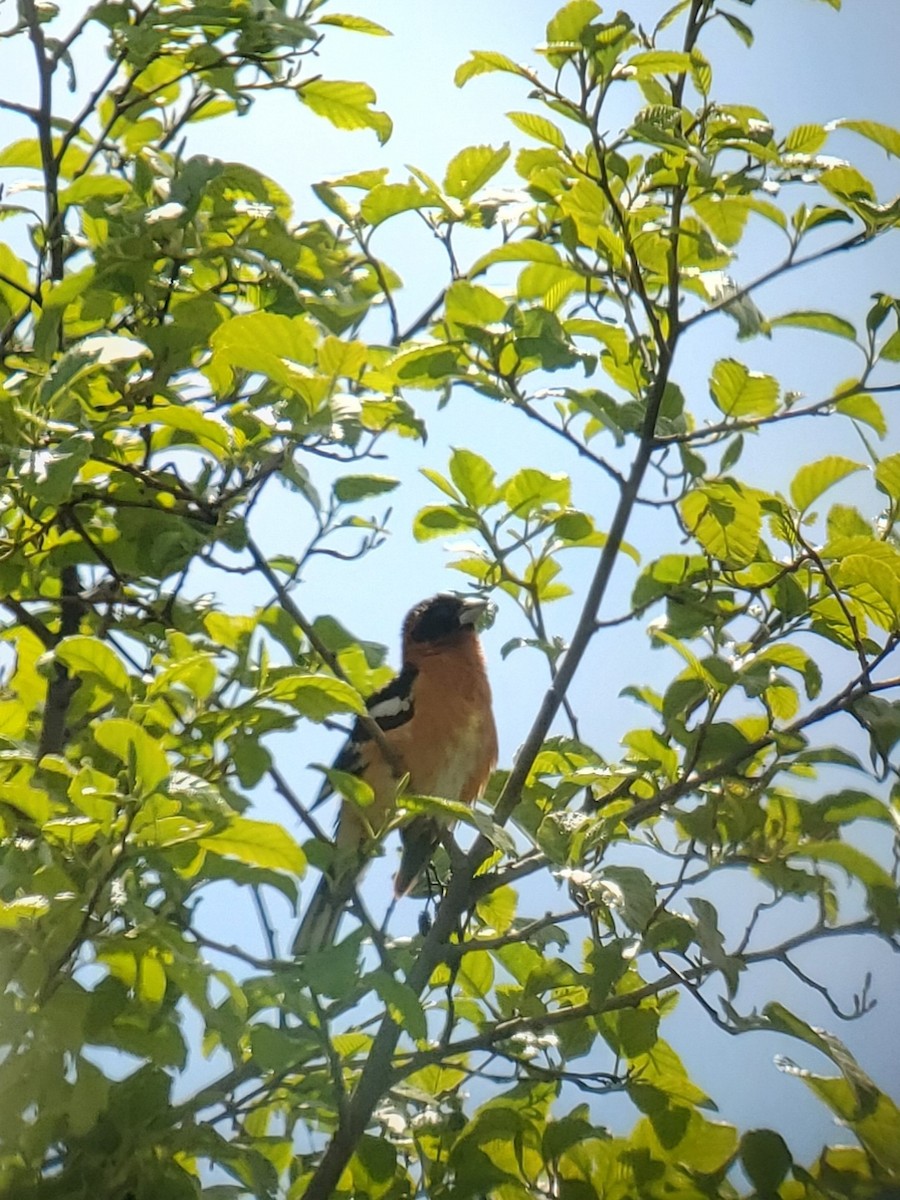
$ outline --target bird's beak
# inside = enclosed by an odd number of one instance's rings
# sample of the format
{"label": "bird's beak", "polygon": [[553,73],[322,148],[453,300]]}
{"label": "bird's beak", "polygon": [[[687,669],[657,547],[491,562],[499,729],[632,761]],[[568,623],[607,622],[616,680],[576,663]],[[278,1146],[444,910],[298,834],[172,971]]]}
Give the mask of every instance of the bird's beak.
{"label": "bird's beak", "polygon": [[465,626],[470,625],[476,627],[486,627],[492,623],[495,610],[493,605],[483,598],[475,597],[467,597],[462,600],[462,610],[459,616],[459,624]]}

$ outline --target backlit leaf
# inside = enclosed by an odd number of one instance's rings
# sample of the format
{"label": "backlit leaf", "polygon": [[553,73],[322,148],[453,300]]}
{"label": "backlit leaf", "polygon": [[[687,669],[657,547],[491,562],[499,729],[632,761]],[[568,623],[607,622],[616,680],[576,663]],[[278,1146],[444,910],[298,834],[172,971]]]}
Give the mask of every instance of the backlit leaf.
{"label": "backlit leaf", "polygon": [[829,456],[815,462],[804,465],[796,473],[790,487],[790,492],[793,503],[800,511],[804,511],[827,490],[850,475],[863,469],[863,464],[838,456]]}
{"label": "backlit leaf", "polygon": [[748,417],[769,416],[777,410],[780,389],[777,380],[772,376],[751,371],[735,359],[720,359],[713,368],[710,385],[710,393],[715,404],[726,415],[732,417]]}
{"label": "backlit leaf", "polygon": [[495,471],[487,460],[472,451],[464,449],[455,449],[450,460],[450,473],[453,481],[460,493],[473,508],[483,508],[491,505],[499,499],[500,493],[495,484]]}
{"label": "backlit leaf", "polygon": [[560,149],[565,146],[565,138],[561,130],[549,120],[537,114],[526,112],[508,112],[507,116],[517,128],[531,137]]}
{"label": "backlit leaf", "polygon": [[752,492],[731,481],[724,481],[709,484],[688,493],[681,503],[682,514],[689,529],[709,554],[736,567],[749,563],[756,552],[761,524],[760,502]]}
{"label": "backlit leaf", "polygon": [[889,154],[895,157],[900,157],[900,130],[879,122],[868,120],[839,119],[833,122],[831,127],[838,129],[844,129],[856,133],[879,146]]}
{"label": "backlit leaf", "polygon": [[301,848],[281,825],[235,816],[224,830],[200,839],[200,845],[211,853],[234,858],[252,865],[301,875],[305,869],[305,857]]}
{"label": "backlit leaf", "polygon": [[388,115],[372,108],[377,99],[376,94],[370,86],[362,82],[319,79],[302,82],[297,89],[298,98],[317,114],[324,117],[338,128],[346,130],[373,129],[382,145],[388,140],[392,131],[392,123]]}
{"label": "backlit leaf", "polygon": [[856,331],[852,323],[832,313],[811,310],[794,312],[768,319],[771,327],[786,326],[807,328],[819,332],[831,333],[837,336],[851,340],[856,340]]}
{"label": "backlit leaf", "polygon": [[98,639],[81,635],[73,635],[62,640],[55,649],[55,657],[77,675],[94,675],[115,691],[119,691],[127,694],[130,690],[130,679],[124,662],[112,648]]}
{"label": "backlit leaf", "polygon": [[451,160],[447,168],[444,183],[445,190],[450,195],[461,200],[467,200],[485,185],[502,167],[508,159],[510,151],[508,143],[498,149],[486,145],[472,146],[457,153]]}
{"label": "backlit leaf", "polygon": [[531,78],[531,74],[527,69],[500,53],[492,51],[472,51],[470,59],[460,65],[455,72],[454,81],[457,87],[461,87],[472,78],[485,73],[502,72],[518,75],[527,79]]}
{"label": "backlit leaf", "polygon": [[157,739],[133,721],[123,718],[110,718],[98,723],[94,730],[94,736],[98,744],[114,756],[127,768],[134,767],[137,784],[141,792],[150,794],[169,774],[169,766],[166,756]]}

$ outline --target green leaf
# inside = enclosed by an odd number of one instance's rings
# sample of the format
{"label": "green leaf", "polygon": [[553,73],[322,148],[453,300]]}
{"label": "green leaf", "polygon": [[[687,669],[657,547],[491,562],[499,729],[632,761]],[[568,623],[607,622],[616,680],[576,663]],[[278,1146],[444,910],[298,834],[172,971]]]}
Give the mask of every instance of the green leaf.
{"label": "green leaf", "polygon": [[879,351],[879,357],[887,361],[896,362],[900,361],[900,329],[893,334],[884,342]]}
{"label": "green leaf", "polygon": [[242,817],[234,817],[226,828],[212,835],[199,838],[199,844],[207,851],[221,856],[235,858],[250,865],[301,875],[305,872],[306,858],[301,848],[282,826],[272,823],[254,820]]}
{"label": "green leaf", "polygon": [[752,662],[770,662],[798,672],[804,679],[807,697],[813,699],[821,692],[822,678],[820,668],[813,658],[799,646],[783,643],[778,643],[767,647],[754,656]]}
{"label": "green leaf", "polygon": [[871,395],[863,393],[849,396],[836,402],[834,406],[836,412],[869,425],[883,438],[887,435],[887,425],[882,407]]}
{"label": "green leaf", "polygon": [[497,149],[487,145],[472,146],[464,149],[455,155],[448,165],[444,181],[445,192],[460,200],[467,200],[485,185],[502,167],[509,157],[510,151],[509,144],[505,143],[501,148]]}
{"label": "green leaf", "polygon": [[535,468],[523,468],[508,480],[504,487],[504,498],[511,511],[519,518],[524,518],[546,507],[569,508],[571,501],[571,482],[568,475],[559,473],[551,475]]}
{"label": "green leaf", "polygon": [[551,43],[564,42],[579,41],[585,29],[603,10],[594,0],[569,0],[548,22],[546,30],[547,41]]}
{"label": "green leaf", "polygon": [[50,908],[50,901],[48,897],[41,895],[24,895],[9,901],[0,901],[0,929],[14,929],[23,924],[35,921],[46,913]]}
{"label": "green leaf", "polygon": [[470,506],[476,509],[484,509],[499,501],[501,493],[496,486],[494,469],[488,461],[479,455],[466,449],[455,449],[452,454],[449,466],[451,476],[459,492]]}
{"label": "green leaf", "polygon": [[19,466],[19,478],[29,493],[45,504],[58,505],[70,499],[74,482],[83,467],[90,459],[93,439],[89,433],[78,433],[64,439],[54,446],[32,450],[28,459]]}
{"label": "green leaf", "polygon": [[360,808],[368,808],[375,802],[375,793],[372,787],[367,781],[356,775],[333,767],[321,767],[323,773],[334,792],[350,801],[354,805]]}
{"label": "green leaf", "polygon": [[389,29],[367,18],[354,15],[331,13],[317,18],[317,24],[331,26],[375,36],[392,36]]}
{"label": "green leaf", "polygon": [[[134,414],[130,423],[141,428],[150,422],[167,428],[184,432],[190,435],[190,439],[211,452],[219,459],[227,455],[231,449],[233,438],[243,443],[243,436],[239,430],[230,428],[222,422],[204,415],[195,408],[179,405],[170,405],[152,409],[150,413]],[[172,439],[177,442],[183,439]]]}
{"label": "green leaf", "polygon": [[496,263],[513,261],[518,262],[538,262],[556,266],[562,265],[561,257],[555,247],[540,242],[532,241],[512,241],[499,246],[485,254],[474,263],[469,272],[469,277],[473,278],[487,270],[488,267]]}
{"label": "green leaf", "polygon": [[314,365],[318,330],[307,316],[290,317],[267,312],[253,312],[230,317],[215,330],[210,338],[211,360],[203,369],[219,395],[227,394],[234,385],[234,369],[262,374],[293,391],[301,381],[307,380],[292,364],[307,367]]}
{"label": "green leaf", "polygon": [[289,704],[311,720],[322,721],[335,712],[350,712],[358,714],[365,711],[364,703],[356,690],[342,680],[323,674],[291,674],[280,678],[269,687],[269,694],[273,699]]}
{"label": "green leaf", "polygon": [[795,507],[803,512],[827,490],[850,475],[864,469],[863,464],[838,456],[828,456],[820,460],[805,465],[799,469],[790,485],[790,494]]}
{"label": "green leaf", "polygon": [[688,902],[697,920],[697,932],[696,939],[706,957],[714,968],[721,971],[728,985],[729,994],[733,995],[737,988],[739,974],[745,968],[740,959],[726,954],[724,937],[718,926],[718,914],[716,908],[708,901],[699,897],[689,897]]}
{"label": "green leaf", "polygon": [[485,950],[476,950],[464,954],[461,960],[458,973],[458,977],[460,985],[465,994],[481,999],[488,997],[494,984],[495,973],[491,955]]}
{"label": "green leaf", "polygon": [[346,130],[371,129],[376,132],[379,142],[383,144],[391,137],[392,123],[388,115],[371,107],[377,100],[376,94],[370,86],[362,82],[317,79],[313,79],[300,84],[297,89],[298,98],[318,115],[323,116],[338,128]]}
{"label": "green leaf", "polygon": [[884,492],[894,500],[900,500],[900,452],[881,459],[875,469],[875,478],[877,483]]}
{"label": "green leaf", "polygon": [[710,555],[734,566],[741,566],[751,562],[756,554],[761,525],[761,511],[759,501],[753,493],[736,482],[724,480],[703,486],[688,493],[681,502],[681,511],[688,528]]}
{"label": "green leaf", "polygon": [[510,73],[528,79],[533,79],[533,74],[526,68],[517,64],[505,55],[492,51],[471,51],[471,58],[458,67],[454,76],[454,82],[457,87],[462,87],[472,78],[482,74],[496,72]]}
{"label": "green leaf", "polygon": [[158,741],[133,721],[123,718],[109,718],[98,723],[93,730],[96,742],[120,761],[129,771],[133,765],[139,791],[144,794],[152,793],[169,775],[169,765],[165,754]]}
{"label": "green leaf", "polygon": [[527,135],[561,150],[565,147],[565,137],[561,130],[549,120],[539,115],[527,112],[514,112],[506,113],[509,120],[519,129]]}
{"label": "green leaf", "polygon": [[867,554],[848,554],[837,562],[834,573],[841,588],[851,591],[853,596],[861,603],[867,614],[888,632],[893,632],[900,628],[900,558],[887,559]]}
{"label": "green leaf", "polygon": [[831,123],[829,128],[844,129],[856,133],[881,147],[890,155],[900,158],[900,131],[890,126],[870,120],[839,119]]}
{"label": "green leaf", "polygon": [[877,912],[878,893],[891,898],[894,911],[898,912],[898,902],[894,881],[891,874],[872,858],[855,847],[843,842],[830,840],[819,842],[806,842],[796,848],[792,857],[809,858],[818,863],[826,862],[840,867],[851,877],[862,883],[870,897],[870,906]]}
{"label": "green leaf", "polygon": [[628,60],[627,66],[633,70],[636,78],[641,79],[661,74],[681,74],[691,70],[691,60],[690,55],[681,51],[667,50],[652,50],[638,53]]}
{"label": "green leaf", "polygon": [[[28,295],[34,291],[28,269],[24,262],[16,256],[8,245],[0,242],[0,294],[10,311],[16,311],[21,308]],[[45,294],[44,301],[46,305],[50,291]]]}
{"label": "green leaf", "polygon": [[[717,239],[727,246],[735,246],[743,235],[751,208],[748,197],[722,196],[716,193],[696,197],[692,202],[692,207],[699,217],[709,228]],[[748,297],[743,297],[737,303],[745,301]]]}
{"label": "green leaf", "polygon": [[73,183],[60,191],[59,200],[61,208],[84,204],[88,201],[101,197],[107,201],[130,194],[132,187],[127,180],[107,175],[89,173],[81,176]]}
{"label": "green leaf", "polygon": [[753,46],[754,35],[752,29],[742,20],[733,14],[723,10],[720,10],[721,15],[741,39],[748,48]]}
{"label": "green leaf", "polygon": [[435,505],[423,507],[416,515],[413,524],[413,535],[417,541],[423,541],[453,533],[457,533],[477,526],[477,519],[463,507],[455,505]]}
{"label": "green leaf", "polygon": [[392,477],[376,475],[349,475],[337,479],[333,486],[333,494],[340,503],[348,503],[393,491],[399,484],[399,480]]}
{"label": "green leaf", "polygon": [[112,690],[130,695],[130,679],[124,662],[112,648],[96,638],[82,635],[73,635],[60,640],[54,651],[55,657],[77,675],[92,675],[100,679]]}
{"label": "green leaf", "polygon": [[423,467],[419,469],[421,474],[443,493],[455,501],[460,501],[462,498],[459,493],[446,478],[436,471],[429,468]]}
{"label": "green leaf", "polygon": [[507,312],[508,304],[502,298],[485,288],[461,280],[453,283],[447,291],[445,306],[446,320],[456,324],[483,327],[502,321]]}
{"label": "green leaf", "polygon": [[741,1140],[740,1151],[741,1163],[756,1191],[763,1197],[774,1196],[777,1189],[785,1178],[793,1163],[791,1154],[783,1138],[776,1132],[766,1129],[746,1131]]}
{"label": "green leaf", "polygon": [[642,933],[650,923],[657,905],[656,887],[645,872],[636,867],[612,866],[603,869],[596,878],[603,889],[605,902],[620,912],[624,922],[633,932]]}
{"label": "green leaf", "polygon": [[862,200],[873,203],[877,200],[872,183],[855,168],[847,164],[829,167],[821,173],[820,180],[823,187],[853,208],[856,201]]}
{"label": "green leaf", "polygon": [[710,394],[715,404],[727,417],[745,417],[768,416],[777,411],[780,388],[777,380],[769,375],[753,372],[734,359],[721,359],[713,367],[710,385]]}
{"label": "green leaf", "polygon": [[808,155],[815,154],[821,147],[827,139],[827,131],[825,127],[817,124],[803,124],[792,129],[785,139],[784,147],[787,152]]}
{"label": "green leaf", "polygon": [[393,977],[383,970],[375,970],[369,978],[382,1002],[388,1007],[394,1020],[412,1037],[417,1040],[424,1039],[427,1034],[426,1018],[421,1001],[415,991],[405,983]]}
{"label": "green leaf", "polygon": [[405,183],[379,183],[371,189],[360,204],[360,215],[371,227],[376,227],[384,221],[402,212],[420,209],[438,204],[439,200],[423,191],[415,182]]}
{"label": "green leaf", "polygon": [[773,327],[782,326],[807,328],[819,332],[826,332],[852,341],[856,340],[856,331],[852,323],[829,312],[807,310],[793,312],[769,319],[769,325]]}

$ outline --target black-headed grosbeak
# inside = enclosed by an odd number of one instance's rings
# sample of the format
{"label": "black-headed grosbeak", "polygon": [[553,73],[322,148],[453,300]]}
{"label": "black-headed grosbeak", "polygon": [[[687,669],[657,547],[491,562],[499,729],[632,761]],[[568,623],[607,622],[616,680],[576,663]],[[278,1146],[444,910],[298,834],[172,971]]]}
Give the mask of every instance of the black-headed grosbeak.
{"label": "black-headed grosbeak", "polygon": [[[476,625],[489,608],[486,600],[441,593],[419,603],[408,613],[402,628],[402,668],[394,680],[367,701],[368,714],[376,720],[408,779],[406,789],[412,795],[430,795],[471,804],[482,794],[497,761],[498,748],[488,679]],[[334,862],[317,886],[294,941],[294,955],[314,951],[332,943],[355,884],[369,861],[368,845],[386,825],[396,803],[400,781],[365,728],[358,720],[333,767],[359,776],[371,786],[375,800],[363,809],[344,799],[339,815]],[[397,897],[406,894],[430,859],[440,838],[440,824],[434,817],[417,815],[401,828],[402,858],[394,882]],[[332,791],[326,782],[317,803]]]}

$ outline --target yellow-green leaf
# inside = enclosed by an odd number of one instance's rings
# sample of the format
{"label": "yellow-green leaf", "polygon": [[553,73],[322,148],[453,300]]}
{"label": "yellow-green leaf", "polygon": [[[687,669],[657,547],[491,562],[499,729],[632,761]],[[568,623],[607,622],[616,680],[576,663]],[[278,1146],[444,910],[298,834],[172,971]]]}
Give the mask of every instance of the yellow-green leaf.
{"label": "yellow-green leaf", "polygon": [[300,875],[304,872],[306,860],[302,849],[281,825],[236,816],[224,830],[211,836],[200,838],[200,845],[208,851],[221,856],[234,858],[251,865]]}
{"label": "yellow-green leaf", "polygon": [[140,726],[133,721],[123,718],[110,718],[97,724],[94,730],[94,737],[99,745],[121,761],[124,766],[135,771],[135,780],[140,792],[147,794],[153,791],[169,774],[169,766],[164,752],[157,741]]}
{"label": "yellow-green leaf", "polygon": [[454,81],[457,87],[463,87],[471,78],[485,73],[502,72],[518,75],[528,79],[532,78],[532,73],[504,55],[493,51],[472,51],[470,59],[460,65],[455,72]]}
{"label": "yellow-green leaf", "polygon": [[896,453],[881,460],[875,468],[875,479],[884,492],[894,500],[900,499],[900,453]]}
{"label": "yellow-green leaf", "polygon": [[290,704],[311,720],[321,721],[335,712],[345,712],[360,713],[364,711],[364,703],[356,690],[344,681],[325,674],[306,674],[299,673],[283,676],[271,685],[269,692],[273,699]]}
{"label": "yellow-green leaf", "polygon": [[855,598],[864,608],[869,616],[885,629],[892,633],[900,627],[900,557],[876,557],[865,554],[851,554],[837,561],[834,572],[837,581],[842,588],[850,589]]}
{"label": "yellow-green leaf", "polygon": [[761,522],[760,502],[751,491],[732,481],[725,480],[706,485],[688,493],[681,503],[681,511],[688,528],[709,554],[733,566],[743,566],[752,561],[758,546]]}
{"label": "yellow-green leaf", "polygon": [[219,458],[230,451],[233,438],[238,448],[246,441],[240,430],[228,428],[224,423],[204,415],[196,409],[179,405],[170,405],[152,409],[151,413],[142,412],[132,417],[131,424],[144,426],[149,422],[188,434],[192,440]]}
{"label": "yellow-green leaf", "polygon": [[36,920],[49,910],[50,904],[49,899],[42,895],[28,895],[19,897],[10,901],[0,901],[0,929],[12,929],[23,923]]}
{"label": "yellow-green leaf", "polygon": [[835,411],[854,420],[861,421],[874,429],[882,439],[887,435],[887,425],[882,407],[871,394],[859,393],[845,398],[836,402],[834,406]]}
{"label": "yellow-green leaf", "polygon": [[820,460],[805,465],[799,469],[791,483],[790,490],[792,501],[801,512],[806,510],[816,499],[831,487],[850,475],[863,469],[863,464],[838,456],[828,456]]}
{"label": "yellow-green leaf", "polygon": [[384,221],[402,212],[414,210],[439,203],[436,197],[431,197],[415,182],[385,184],[380,183],[373,187],[360,204],[360,215],[371,227],[376,227]]}
{"label": "yellow-green leaf", "polygon": [[828,127],[845,129],[858,134],[873,142],[895,157],[900,157],[900,130],[876,121],[866,120],[838,119]]}
{"label": "yellow-green leaf", "polygon": [[471,146],[457,153],[449,163],[445,177],[444,186],[447,194],[463,201],[467,200],[481,188],[500,170],[507,160],[510,152],[509,144],[505,143],[501,148],[495,149],[488,145]]}
{"label": "yellow-green leaf", "polygon": [[312,111],[325,118],[338,128],[348,130],[373,129],[382,145],[388,140],[392,131],[392,122],[388,115],[371,107],[377,100],[376,94],[370,86],[362,82],[337,80],[313,79],[301,84],[297,90],[297,95]]}
{"label": "yellow-green leaf", "polygon": [[320,25],[327,25],[375,36],[391,36],[391,32],[385,27],[369,19],[354,15],[333,13],[319,17],[316,23]]}
{"label": "yellow-green leaf", "polygon": [[473,325],[481,327],[493,324],[502,320],[507,312],[507,302],[486,288],[463,281],[456,281],[448,290],[445,302],[445,311],[447,320],[456,324]]}
{"label": "yellow-green leaf", "polygon": [[751,371],[735,359],[720,359],[713,368],[710,384],[710,394],[717,407],[728,417],[769,416],[778,408],[779,387],[777,380],[772,376]]}
{"label": "yellow-green leaf", "polygon": [[526,112],[514,112],[505,114],[516,127],[529,136],[560,149],[565,147],[565,139],[561,130],[549,120],[537,114]]}
{"label": "yellow-green leaf", "polygon": [[72,635],[61,640],[55,650],[55,657],[77,675],[92,675],[98,678],[112,690],[130,694],[130,680],[125,663],[111,647],[95,638],[83,635]]}
{"label": "yellow-green leaf", "polygon": [[819,332],[830,333],[854,341],[856,337],[856,330],[851,322],[832,313],[821,311],[803,310],[785,314],[768,320],[771,327],[782,326],[806,328]]}

